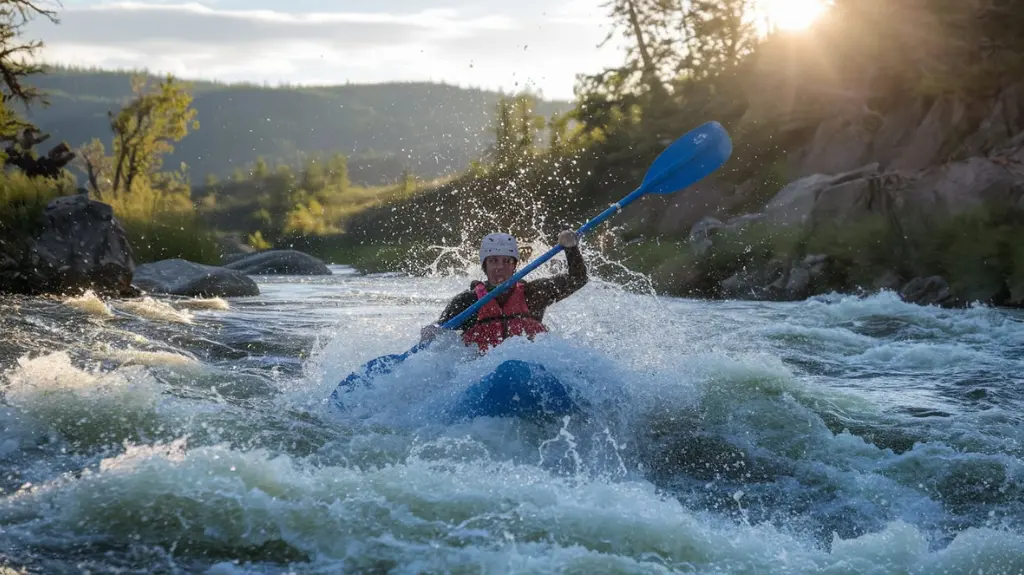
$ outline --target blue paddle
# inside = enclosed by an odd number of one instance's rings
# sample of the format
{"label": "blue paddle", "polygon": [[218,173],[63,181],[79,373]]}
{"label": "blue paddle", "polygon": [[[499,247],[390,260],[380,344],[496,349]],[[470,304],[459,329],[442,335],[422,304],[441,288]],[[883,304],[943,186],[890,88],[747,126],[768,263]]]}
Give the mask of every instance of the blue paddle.
{"label": "blue paddle", "polygon": [[[657,157],[648,170],[641,185],[631,193],[579,228],[575,234],[578,238],[621,210],[627,205],[645,194],[669,194],[688,187],[704,178],[718,169],[728,160],[732,152],[732,143],[727,131],[717,122],[711,121],[693,130],[676,140]],[[367,363],[340,382],[331,397],[336,400],[341,389],[359,382],[367,384],[373,377],[388,373],[396,366],[412,355],[429,345],[429,340],[416,345],[404,353],[381,356]],[[526,275],[547,261],[563,249],[561,245],[557,245],[526,266],[464,311],[440,326],[444,329],[456,329],[487,303],[514,285]]]}

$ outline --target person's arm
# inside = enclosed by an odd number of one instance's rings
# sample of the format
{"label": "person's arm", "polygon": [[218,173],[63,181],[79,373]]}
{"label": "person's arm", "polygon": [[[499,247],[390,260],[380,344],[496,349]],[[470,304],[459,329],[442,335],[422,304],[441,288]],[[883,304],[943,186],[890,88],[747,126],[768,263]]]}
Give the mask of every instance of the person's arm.
{"label": "person's arm", "polygon": [[569,270],[563,274],[537,280],[529,283],[531,300],[541,307],[545,307],[563,299],[582,288],[589,280],[585,261],[577,244],[574,233],[570,230],[566,230],[559,235],[559,243],[563,245]]}
{"label": "person's arm", "polygon": [[467,291],[460,294],[451,300],[440,317],[437,323],[440,325],[452,319],[470,307],[476,302],[477,298],[476,294],[471,291]]}
{"label": "person's arm", "polygon": [[[452,319],[474,304],[477,298],[475,293],[471,291],[467,291],[458,295],[450,301],[441,315],[437,322],[424,326],[421,330],[421,341],[432,340],[442,331],[440,325]],[[468,318],[460,327],[454,329],[464,329],[468,324],[472,323],[473,318]]]}

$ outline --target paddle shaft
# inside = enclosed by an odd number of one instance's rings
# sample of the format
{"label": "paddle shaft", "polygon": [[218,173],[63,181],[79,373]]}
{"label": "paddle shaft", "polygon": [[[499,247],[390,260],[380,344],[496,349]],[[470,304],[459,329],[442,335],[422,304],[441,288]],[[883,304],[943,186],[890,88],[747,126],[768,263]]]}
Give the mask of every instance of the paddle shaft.
{"label": "paddle shaft", "polygon": [[[531,262],[507,280],[492,290],[468,308],[440,326],[445,329],[456,329],[483,306],[515,284],[521,279],[539,266],[543,264],[553,257],[564,248],[559,244],[554,247],[538,258]],[[603,212],[580,227],[576,232],[576,237],[579,238],[636,199],[644,194],[646,185],[638,188],[619,201],[612,205]]]}
{"label": "paddle shaft", "polygon": [[[439,327],[446,329],[456,329],[483,306],[515,284],[526,275],[547,261],[563,249],[561,245],[557,245],[541,256],[533,261],[500,285],[495,288],[468,308]],[[651,178],[619,201],[613,204],[600,214],[587,222],[576,231],[576,238],[580,237],[613,215],[619,212],[626,206],[645,194],[648,189],[657,186],[669,176],[672,172],[662,172]]]}
{"label": "paddle shaft", "polygon": [[[621,210],[627,205],[647,193],[666,194],[681,190],[698,181],[722,165],[732,152],[732,146],[727,133],[717,122],[709,122],[679,138],[659,155],[649,169],[642,184],[636,189],[575,231],[578,238]],[[468,308],[440,326],[443,330],[457,328],[482,307],[512,286],[533,270],[547,261],[563,249],[561,245],[557,245],[481,298]],[[363,365],[360,371],[354,372],[340,384],[338,389],[373,373],[386,373],[396,365],[427,346],[433,340],[423,340],[402,354],[379,357]],[[711,137],[714,147],[701,146]],[[706,149],[713,155],[701,156]],[[671,179],[682,172],[683,178]]]}
{"label": "paddle shaft", "polygon": [[[554,247],[538,258],[534,260],[507,280],[492,290],[468,308],[451,319],[439,326],[444,329],[456,329],[483,306],[502,293],[532,271],[565,249],[559,244]],[[644,194],[646,188],[658,181],[653,180],[639,187],[619,201],[613,204],[600,214],[583,225],[575,232],[577,239],[601,223]],[[395,359],[399,361],[403,361],[413,354],[416,353],[430,344],[432,340],[426,340],[420,342],[404,353],[398,355]]]}

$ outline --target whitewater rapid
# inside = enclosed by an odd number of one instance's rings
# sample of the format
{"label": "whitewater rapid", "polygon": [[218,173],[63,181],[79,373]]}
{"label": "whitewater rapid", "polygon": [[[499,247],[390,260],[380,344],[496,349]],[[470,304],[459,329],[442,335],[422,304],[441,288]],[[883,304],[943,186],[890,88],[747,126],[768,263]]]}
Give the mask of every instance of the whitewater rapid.
{"label": "whitewater rapid", "polygon": [[[510,341],[480,360],[450,338],[413,357],[371,389],[348,393],[344,414],[331,409],[329,396],[340,379],[374,356],[405,351],[471,277],[363,276],[337,265],[331,277],[258,277],[262,296],[202,301],[155,297],[127,302],[89,298],[0,300],[8,368],[0,386],[0,565],[18,572],[375,573],[1024,573],[1024,317],[1015,312],[983,308],[945,310],[908,305],[886,293],[866,298],[828,296],[797,303],[709,302],[656,297],[595,279],[576,295],[551,307],[545,321],[553,331],[534,342]],[[509,358],[539,362],[578,390],[594,408],[589,416],[542,424],[486,419],[446,426],[433,415],[463,389]]]}

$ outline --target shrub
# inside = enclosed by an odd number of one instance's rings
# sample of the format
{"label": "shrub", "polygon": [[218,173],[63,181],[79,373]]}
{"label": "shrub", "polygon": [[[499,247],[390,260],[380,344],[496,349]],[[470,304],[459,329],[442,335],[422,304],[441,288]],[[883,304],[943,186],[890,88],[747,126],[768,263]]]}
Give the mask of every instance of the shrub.
{"label": "shrub", "polygon": [[59,180],[52,180],[41,178],[29,178],[19,171],[0,171],[0,233],[31,233],[41,221],[41,217],[47,204],[56,197],[69,193],[74,189],[73,182],[70,178]]}
{"label": "shrub", "polygon": [[144,263],[173,258],[180,258],[209,265],[217,265],[221,261],[219,249],[212,235],[204,227],[195,215],[186,213],[160,213],[155,219],[123,218],[122,222],[128,236],[136,263]]}
{"label": "shrub", "polygon": [[955,294],[968,300],[978,299],[983,301],[993,298],[997,301],[1007,298],[1010,290],[1024,278],[1024,255],[1019,238],[1024,230],[1024,212],[1010,207],[987,206],[931,222],[927,226],[919,225],[908,234],[912,255],[910,262],[912,271],[917,275],[941,275],[946,278]]}
{"label": "shrub", "polygon": [[165,192],[141,183],[133,187],[132,193],[123,195],[101,194],[99,200],[110,204],[126,230],[136,263],[144,263],[172,258],[180,258],[199,263],[215,265],[220,263],[220,252],[214,236],[205,226],[192,204],[186,192]]}
{"label": "shrub", "polygon": [[845,287],[871,288],[874,281],[888,271],[903,271],[908,267],[903,237],[893,228],[890,220],[882,216],[867,216],[851,222],[841,222],[815,228],[807,233],[802,254],[824,254],[843,269]]}
{"label": "shrub", "polygon": [[248,235],[247,240],[247,244],[251,247],[257,250],[264,250],[269,249],[273,246],[264,239],[261,230],[257,230],[253,233]]}

